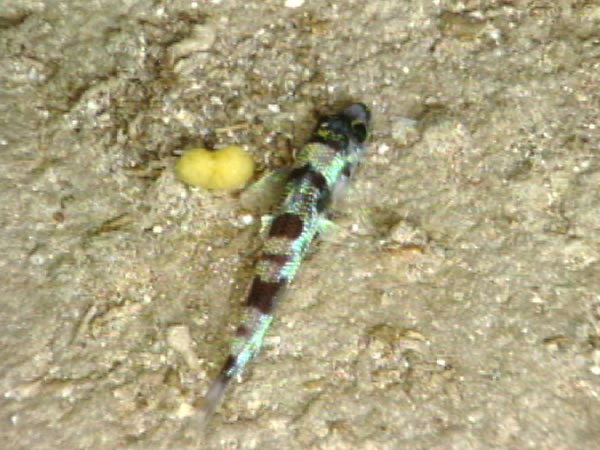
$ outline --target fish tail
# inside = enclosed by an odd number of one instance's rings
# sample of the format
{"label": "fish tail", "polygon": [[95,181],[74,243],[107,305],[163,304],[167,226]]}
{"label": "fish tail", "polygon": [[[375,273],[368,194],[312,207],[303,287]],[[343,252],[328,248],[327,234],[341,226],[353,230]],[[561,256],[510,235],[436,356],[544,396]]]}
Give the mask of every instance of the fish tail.
{"label": "fish tail", "polygon": [[219,406],[232,379],[241,375],[247,364],[259,351],[266,332],[273,318],[271,315],[261,313],[255,307],[249,307],[247,311],[247,317],[236,331],[236,338],[232,346],[231,352],[221,369],[217,378],[213,381],[203,399],[202,399],[194,405],[198,408],[198,420],[203,428]]}
{"label": "fish tail", "polygon": [[203,399],[196,405],[198,408],[198,424],[202,429],[207,425],[216,410],[222,401],[226,390],[230,383],[232,377],[228,377],[225,373],[221,373],[212,383]]}

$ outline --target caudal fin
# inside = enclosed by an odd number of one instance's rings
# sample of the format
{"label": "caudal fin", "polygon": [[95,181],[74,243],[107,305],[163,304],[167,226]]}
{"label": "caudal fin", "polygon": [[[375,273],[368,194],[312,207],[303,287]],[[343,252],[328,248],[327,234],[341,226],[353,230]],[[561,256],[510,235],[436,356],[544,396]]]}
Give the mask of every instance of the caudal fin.
{"label": "caudal fin", "polygon": [[199,400],[196,404],[198,407],[198,419],[199,425],[203,428],[207,425],[213,414],[220,404],[231,379],[231,378],[222,373],[212,384],[203,399]]}
{"label": "caudal fin", "polygon": [[196,408],[196,413],[188,417],[182,425],[181,432],[181,437],[191,443],[197,441],[198,437],[204,433],[208,424],[212,416],[222,400],[227,387],[231,378],[226,376],[225,374],[221,374],[212,384],[204,397],[193,403]]}
{"label": "caudal fin", "polygon": [[[259,350],[265,333],[273,319],[271,315],[260,312],[257,308],[253,307],[249,309],[248,318],[238,328],[237,337],[233,344],[231,353],[226,360],[218,376],[209,388],[204,398],[194,404],[198,411],[193,418],[194,423],[204,428],[220,404],[232,379],[242,374],[246,365]],[[254,286],[254,296],[248,297],[257,302],[261,301],[266,304],[274,301],[271,297],[265,298],[258,296],[264,292]]]}

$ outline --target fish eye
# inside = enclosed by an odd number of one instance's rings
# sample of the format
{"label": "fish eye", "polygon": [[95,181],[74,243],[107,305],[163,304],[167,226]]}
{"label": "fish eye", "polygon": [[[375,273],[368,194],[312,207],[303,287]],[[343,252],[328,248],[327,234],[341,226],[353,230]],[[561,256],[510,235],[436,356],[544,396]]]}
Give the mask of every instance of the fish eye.
{"label": "fish eye", "polygon": [[355,138],[361,143],[365,141],[367,137],[368,133],[367,128],[365,123],[361,121],[352,121],[351,126],[352,132]]}

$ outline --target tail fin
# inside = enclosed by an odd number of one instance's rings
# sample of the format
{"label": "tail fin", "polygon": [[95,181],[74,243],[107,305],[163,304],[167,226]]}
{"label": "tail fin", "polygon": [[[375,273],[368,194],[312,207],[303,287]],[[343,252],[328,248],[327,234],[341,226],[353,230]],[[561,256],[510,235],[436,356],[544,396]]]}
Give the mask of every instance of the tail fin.
{"label": "tail fin", "polygon": [[196,408],[196,413],[186,418],[182,425],[181,432],[182,439],[191,443],[196,442],[199,436],[205,432],[212,416],[222,400],[231,378],[222,372],[213,383],[204,397],[193,403]]}
{"label": "tail fin", "polygon": [[209,388],[204,398],[194,404],[198,409],[197,420],[195,417],[194,422],[202,428],[204,428],[217,408],[220,404],[226,390],[233,378],[241,375],[248,362],[257,354],[260,348],[265,334],[269,326],[273,319],[271,315],[262,313],[254,307],[248,308],[246,317],[242,324],[238,327],[236,334],[236,338],[233,343],[230,355],[227,358],[218,376]]}
{"label": "tail fin", "polygon": [[196,405],[199,409],[198,416],[199,425],[203,428],[207,425],[210,419],[220,404],[224,396],[224,394],[232,378],[223,373],[221,373],[218,378],[214,380],[212,384],[203,399],[199,400]]}

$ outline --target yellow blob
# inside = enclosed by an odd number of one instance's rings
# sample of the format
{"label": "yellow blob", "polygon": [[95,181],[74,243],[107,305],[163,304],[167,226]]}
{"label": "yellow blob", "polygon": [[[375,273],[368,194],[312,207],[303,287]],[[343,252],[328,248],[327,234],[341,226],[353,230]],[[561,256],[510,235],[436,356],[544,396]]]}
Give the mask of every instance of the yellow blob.
{"label": "yellow blob", "polygon": [[205,149],[198,149],[186,151],[176,164],[175,171],[177,178],[184,183],[209,189],[228,191],[240,189],[245,186],[252,176],[254,171],[254,162],[250,155],[237,146],[230,146],[214,151],[209,151]]}

